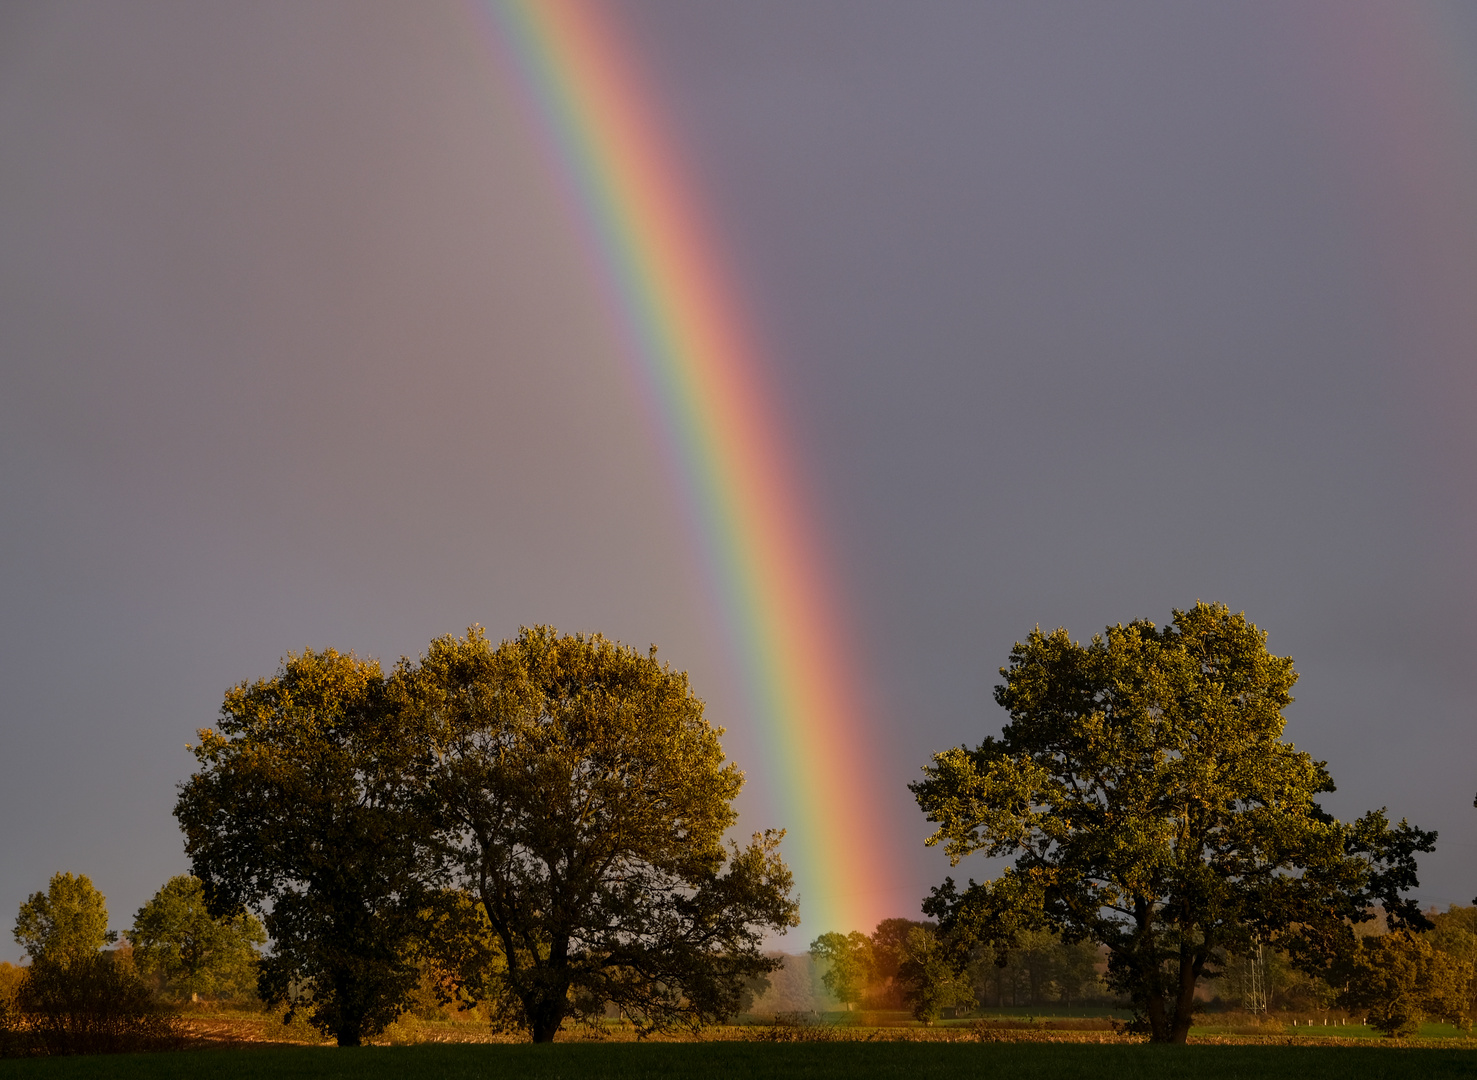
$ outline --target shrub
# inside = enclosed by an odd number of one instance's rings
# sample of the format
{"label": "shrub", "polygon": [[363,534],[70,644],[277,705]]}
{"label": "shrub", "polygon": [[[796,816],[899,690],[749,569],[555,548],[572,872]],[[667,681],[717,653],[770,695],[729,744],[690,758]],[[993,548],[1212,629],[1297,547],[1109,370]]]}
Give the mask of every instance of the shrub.
{"label": "shrub", "polygon": [[25,969],[6,963],[0,963],[0,1058],[17,1056],[23,1052],[23,1039],[17,997],[19,988],[25,977]]}
{"label": "shrub", "polygon": [[12,1051],[59,1055],[128,1052],[177,1046],[179,1042],[174,1019],[159,1008],[148,987],[130,965],[99,954],[64,963],[41,960],[29,967],[16,995],[18,1046]]}
{"label": "shrub", "polygon": [[391,1046],[402,1046],[417,1045],[426,1041],[426,1036],[419,1020],[412,1013],[407,1013],[385,1027],[383,1035]]}

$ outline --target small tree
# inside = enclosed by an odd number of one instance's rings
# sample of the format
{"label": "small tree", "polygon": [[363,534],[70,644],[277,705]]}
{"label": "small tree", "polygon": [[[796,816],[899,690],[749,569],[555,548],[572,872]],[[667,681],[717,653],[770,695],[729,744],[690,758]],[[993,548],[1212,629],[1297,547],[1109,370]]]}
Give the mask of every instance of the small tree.
{"label": "small tree", "polygon": [[134,948],[134,960],[141,972],[160,978],[167,992],[186,998],[198,995],[232,997],[255,988],[259,947],[267,942],[263,925],[254,915],[244,910],[220,919],[210,914],[200,879],[188,874],[172,877],[137,914],[128,937]]}
{"label": "small tree", "polygon": [[108,930],[108,914],[105,897],[93,885],[88,876],[57,873],[51,878],[47,892],[34,892],[20,907],[13,933],[16,941],[34,961],[44,960],[64,965],[93,956],[106,945],[117,940],[117,934]]}
{"label": "small tree", "polygon": [[901,1008],[908,1004],[900,980],[900,968],[906,957],[906,945],[908,933],[917,926],[935,930],[937,925],[894,916],[880,921],[871,936],[871,993],[877,995],[888,1007]]}
{"label": "small tree", "polygon": [[1426,920],[1403,892],[1416,886],[1415,853],[1433,849],[1435,834],[1388,822],[1381,810],[1344,825],[1323,812],[1315,798],[1334,788],[1325,766],[1280,738],[1295,676],[1290,659],[1268,653],[1263,632],[1222,605],[1196,604],[1162,630],[1145,620],[1109,628],[1084,648],[1062,631],[1034,631],[1013,649],[994,698],[1010,715],[1000,738],[938,753],[913,791],[937,831],[927,843],[943,845],[954,863],[975,852],[1018,858],[998,879],[959,890],[949,878],[924,905],[962,943],[1011,944],[1021,933],[1044,927],[1107,947],[1109,985],[1129,995],[1154,1040],[1183,1042],[1189,1031],[1198,983],[1219,973],[1220,960],[1277,935],[1304,967],[1323,966],[1352,947],[1351,926],[1382,905],[1394,925],[1425,926]]}
{"label": "small tree", "polygon": [[748,980],[780,965],[760,952],[764,932],[796,925],[790,875],[778,854],[781,833],[757,834],[746,848],[723,844],[743,775],[725,756],[684,674],[599,636],[560,636],[550,628],[528,629],[496,649],[473,627],[464,639],[438,638],[418,664],[401,662],[392,687],[405,723],[426,738],[425,817],[438,823],[441,858],[459,885],[478,900],[500,948],[499,962],[480,982],[502,1019],[530,1031],[535,1042],[551,1041],[568,1015],[596,1017],[611,1003],[647,1031],[717,1021],[738,1011]]}
{"label": "small tree", "polygon": [[203,729],[194,751],[199,769],[182,788],[175,813],[186,835],[186,849],[212,916],[232,920],[247,906],[261,913],[275,947],[259,966],[258,990],[264,1000],[296,1007],[298,988],[309,987],[313,1023],[343,1046],[358,1045],[398,1017],[420,981],[413,951],[419,934],[427,873],[425,816],[411,812],[416,746],[387,705],[379,664],[329,650],[288,656],[274,678],[237,686],[226,694],[217,731]]}
{"label": "small tree", "polygon": [[849,934],[830,932],[820,935],[811,945],[809,951],[812,957],[827,964],[821,978],[828,992],[851,1011],[856,1002],[860,1001],[874,978],[873,943],[866,935],[855,931]]}
{"label": "small tree", "polygon": [[1337,1000],[1345,1008],[1367,1010],[1369,1024],[1389,1037],[1402,1038],[1416,1033],[1424,1017],[1443,1019],[1462,1027],[1469,1027],[1473,963],[1453,957],[1433,947],[1430,935],[1398,930],[1387,935],[1362,938],[1345,973],[1347,987]]}
{"label": "small tree", "polygon": [[[1430,915],[1435,928],[1430,932],[1430,940],[1433,947],[1452,959],[1470,964],[1477,970],[1477,907],[1451,905],[1447,912]],[[1468,999],[1467,1016],[1477,1015],[1477,977],[1468,988]]]}
{"label": "small tree", "polygon": [[941,1016],[943,1009],[973,1004],[975,1000],[972,987],[967,979],[956,971],[954,957],[933,928],[926,926],[915,926],[910,928],[905,939],[899,971],[899,983],[915,1018],[930,1025]]}

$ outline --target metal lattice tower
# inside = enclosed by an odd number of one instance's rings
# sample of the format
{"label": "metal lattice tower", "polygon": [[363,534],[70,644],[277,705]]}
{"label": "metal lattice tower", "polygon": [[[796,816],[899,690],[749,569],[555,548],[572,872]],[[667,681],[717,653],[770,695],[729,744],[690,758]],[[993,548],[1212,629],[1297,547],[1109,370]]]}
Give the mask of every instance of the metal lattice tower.
{"label": "metal lattice tower", "polygon": [[1262,943],[1258,941],[1254,952],[1248,956],[1249,975],[1246,998],[1246,1007],[1249,1012],[1258,1015],[1265,1012],[1267,1008],[1267,990],[1265,974],[1265,960]]}

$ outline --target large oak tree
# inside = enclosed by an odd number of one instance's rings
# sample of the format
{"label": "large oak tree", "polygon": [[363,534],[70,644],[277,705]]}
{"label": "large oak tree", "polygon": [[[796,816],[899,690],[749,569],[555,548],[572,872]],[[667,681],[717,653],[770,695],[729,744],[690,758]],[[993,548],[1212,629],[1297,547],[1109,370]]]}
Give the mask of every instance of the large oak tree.
{"label": "large oak tree", "polygon": [[480,903],[502,955],[480,972],[465,973],[506,1020],[530,1031],[535,1041],[551,1041],[569,1015],[595,1017],[611,1004],[647,1030],[715,1021],[737,1010],[746,981],[777,966],[759,951],[764,934],[797,923],[790,876],[778,854],[779,833],[758,834],[748,846],[724,845],[743,775],[726,757],[686,677],[656,659],[598,636],[560,636],[550,628],[535,628],[495,647],[474,627],[464,638],[438,638],[418,663],[403,662],[391,683],[402,716],[430,749],[423,786],[427,819],[438,823],[442,866]]}
{"label": "large oak tree", "polygon": [[1216,974],[1223,957],[1274,937],[1308,968],[1327,964],[1355,947],[1351,927],[1379,905],[1395,927],[1426,924],[1415,904],[1402,894],[1416,885],[1415,853],[1432,850],[1435,836],[1404,823],[1391,827],[1381,810],[1344,824],[1322,810],[1316,797],[1335,788],[1325,766],[1281,738],[1295,676],[1291,659],[1269,654],[1262,631],[1224,606],[1200,603],[1160,630],[1147,620],[1111,627],[1083,647],[1064,631],[1033,632],[1013,649],[994,699],[1010,715],[1000,737],[938,753],[913,791],[936,831],[927,843],[942,844],[954,864],[972,853],[1016,858],[997,879],[959,889],[950,878],[924,904],[963,944],[1006,946],[1021,932],[1044,927],[1107,946],[1110,984],[1129,995],[1154,1040],[1183,1042],[1189,1030],[1196,984]]}
{"label": "large oak tree", "polygon": [[379,664],[327,650],[288,656],[274,678],[239,685],[227,693],[216,730],[202,730],[194,752],[199,769],[182,788],[175,813],[186,835],[186,849],[212,915],[230,918],[247,906],[261,914],[274,945],[259,967],[258,989],[265,1000],[307,1007],[313,1022],[341,1045],[357,1045],[398,1017],[420,978],[413,953],[426,901],[426,834],[422,816],[411,811],[417,745],[388,706]]}

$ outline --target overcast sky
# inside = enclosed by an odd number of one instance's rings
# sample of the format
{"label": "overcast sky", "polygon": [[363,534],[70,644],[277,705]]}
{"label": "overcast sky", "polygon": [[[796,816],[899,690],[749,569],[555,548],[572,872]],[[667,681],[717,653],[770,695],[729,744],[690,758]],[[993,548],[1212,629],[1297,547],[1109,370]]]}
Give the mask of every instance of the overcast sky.
{"label": "overcast sky", "polygon": [[[932,752],[1000,730],[990,691],[1013,643],[1037,624],[1086,638],[1106,625],[1215,599],[1247,613],[1301,672],[1286,736],[1330,765],[1340,817],[1383,805],[1442,836],[1422,870],[1422,899],[1469,904],[1477,890],[1472,659],[1477,650],[1477,437],[1477,16],[1440,4],[646,3],[612,8],[662,108],[772,369],[875,685],[895,809],[913,846],[878,856],[897,868],[895,914],[909,915],[947,865],[920,845],[928,830],[903,787]],[[87,873],[108,896],[116,928],[186,861],[171,811],[195,729],[212,724],[227,686],[271,674],[285,651],[331,646],[391,662],[475,621],[500,638],[528,622],[604,632],[687,668],[750,782],[743,827],[781,825],[757,729],[745,716],[667,469],[552,176],[467,5],[356,3],[7,3],[0,10],[0,917],[59,870]]]}

